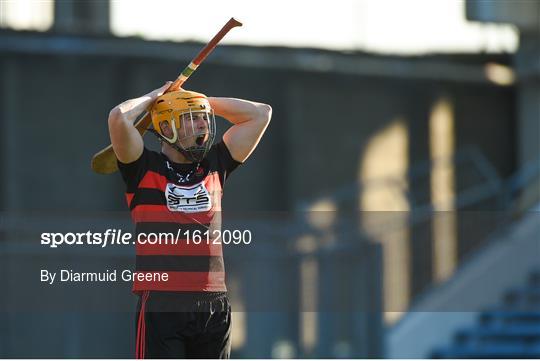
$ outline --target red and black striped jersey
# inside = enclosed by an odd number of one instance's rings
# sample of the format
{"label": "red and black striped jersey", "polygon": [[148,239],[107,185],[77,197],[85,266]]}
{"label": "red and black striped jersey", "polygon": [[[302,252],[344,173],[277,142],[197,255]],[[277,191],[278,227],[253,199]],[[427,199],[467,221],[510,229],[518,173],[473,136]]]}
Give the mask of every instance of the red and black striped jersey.
{"label": "red and black striped jersey", "polygon": [[[118,162],[119,170],[127,187],[126,198],[135,227],[136,245],[136,273],[168,274],[168,281],[134,281],[133,292],[148,290],[173,291],[218,292],[226,291],[225,274],[221,242],[213,242],[214,230],[221,230],[221,201],[224,183],[228,176],[240,163],[233,159],[222,140],[213,146],[200,164],[181,164],[170,161],[164,154],[145,149],[139,159],[129,164]],[[167,234],[173,235],[173,239],[157,238]],[[195,233],[202,237],[194,239]],[[145,236],[153,238],[145,240]]]}

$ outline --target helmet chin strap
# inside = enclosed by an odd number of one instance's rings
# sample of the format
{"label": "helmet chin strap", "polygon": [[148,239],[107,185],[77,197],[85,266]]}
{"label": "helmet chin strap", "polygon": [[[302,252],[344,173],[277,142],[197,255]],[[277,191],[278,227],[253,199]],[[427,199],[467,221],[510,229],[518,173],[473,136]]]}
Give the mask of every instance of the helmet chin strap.
{"label": "helmet chin strap", "polygon": [[189,160],[193,162],[199,162],[204,158],[205,152],[203,152],[201,159],[196,158],[192,153],[182,148],[176,144],[174,143],[170,143],[167,138],[162,135],[153,129],[149,129],[147,130],[151,132],[156,136],[162,141],[165,141],[167,145],[168,145],[177,151]]}

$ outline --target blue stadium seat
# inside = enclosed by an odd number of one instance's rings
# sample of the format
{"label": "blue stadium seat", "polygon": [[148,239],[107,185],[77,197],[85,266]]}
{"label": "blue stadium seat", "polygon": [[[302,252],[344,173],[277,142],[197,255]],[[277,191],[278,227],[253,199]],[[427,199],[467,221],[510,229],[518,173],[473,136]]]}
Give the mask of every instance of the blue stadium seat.
{"label": "blue stadium seat", "polygon": [[501,308],[488,309],[480,313],[477,326],[459,330],[454,334],[454,341],[451,346],[437,348],[431,353],[431,358],[488,358],[492,359],[501,358],[540,358],[540,270],[536,270],[530,274],[527,287],[519,287],[508,290],[504,297]]}

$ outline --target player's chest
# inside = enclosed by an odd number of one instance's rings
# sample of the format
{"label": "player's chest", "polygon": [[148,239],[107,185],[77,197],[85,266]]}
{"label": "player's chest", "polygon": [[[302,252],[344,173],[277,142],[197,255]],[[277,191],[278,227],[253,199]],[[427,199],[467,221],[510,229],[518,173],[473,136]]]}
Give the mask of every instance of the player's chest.
{"label": "player's chest", "polygon": [[174,212],[195,213],[221,210],[221,205],[222,189],[217,172],[209,174],[201,179],[196,179],[190,182],[178,182],[168,178],[167,181],[162,183],[162,191],[165,203],[169,211]]}

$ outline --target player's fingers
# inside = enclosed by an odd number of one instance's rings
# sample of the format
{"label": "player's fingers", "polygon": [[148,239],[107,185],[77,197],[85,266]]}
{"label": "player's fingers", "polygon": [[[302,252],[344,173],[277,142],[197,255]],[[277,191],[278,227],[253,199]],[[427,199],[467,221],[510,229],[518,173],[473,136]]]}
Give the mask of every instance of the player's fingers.
{"label": "player's fingers", "polygon": [[149,93],[148,95],[153,98],[160,96],[165,93],[165,91],[169,88],[172,83],[171,81],[167,81],[165,84]]}
{"label": "player's fingers", "polygon": [[163,86],[158,89],[157,90],[157,96],[159,96],[163,94],[171,85],[172,83],[171,81],[167,81]]}

